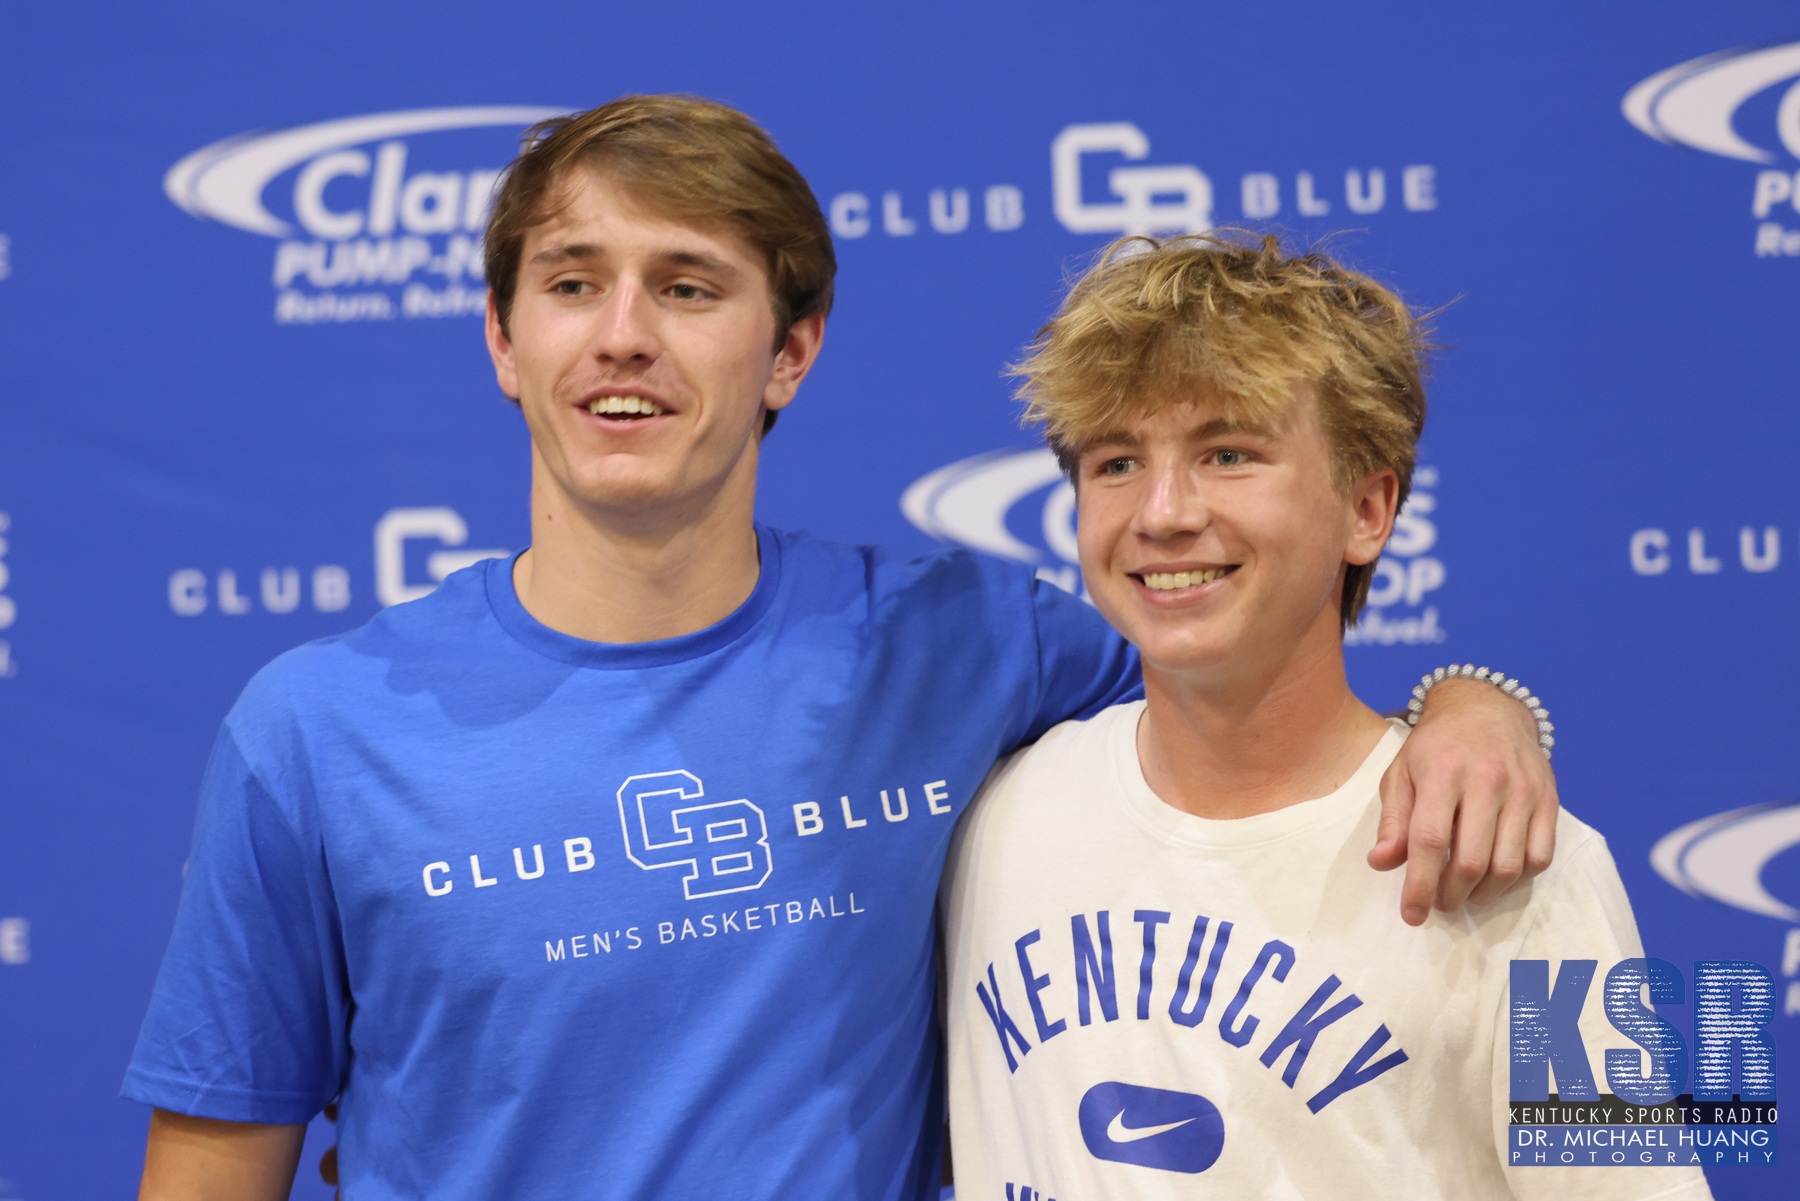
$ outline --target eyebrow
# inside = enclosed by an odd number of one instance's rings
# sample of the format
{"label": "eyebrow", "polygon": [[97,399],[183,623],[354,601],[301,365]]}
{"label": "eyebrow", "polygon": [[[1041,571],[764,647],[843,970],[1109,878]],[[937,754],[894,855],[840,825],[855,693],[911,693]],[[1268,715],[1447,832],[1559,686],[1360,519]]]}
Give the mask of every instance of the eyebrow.
{"label": "eyebrow", "polygon": [[[731,281],[741,280],[742,271],[724,259],[696,251],[675,250],[658,253],[653,260],[663,266],[690,268],[724,277]],[[534,254],[530,260],[532,266],[549,267],[574,261],[594,260],[604,258],[607,251],[597,243],[555,243]]]}
{"label": "eyebrow", "polygon": [[[1223,435],[1236,434],[1271,436],[1273,432],[1264,423],[1224,417],[1209,420],[1190,430],[1186,436],[1189,441],[1202,441]],[[1111,446],[1134,448],[1141,445],[1142,440],[1135,432],[1122,428],[1114,428],[1099,432],[1082,440],[1083,447],[1088,450],[1098,446]]]}
{"label": "eyebrow", "polygon": [[549,265],[573,260],[590,259],[602,257],[604,252],[599,246],[587,243],[560,243],[547,247],[533,255],[530,261],[531,266]]}

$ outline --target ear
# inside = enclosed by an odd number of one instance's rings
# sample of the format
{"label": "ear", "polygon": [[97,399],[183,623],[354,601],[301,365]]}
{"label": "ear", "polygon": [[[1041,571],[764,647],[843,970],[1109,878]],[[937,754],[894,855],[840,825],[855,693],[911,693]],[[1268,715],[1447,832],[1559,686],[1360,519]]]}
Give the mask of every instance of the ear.
{"label": "ear", "polygon": [[822,346],[825,320],[823,315],[815,313],[796,321],[776,354],[772,373],[763,396],[763,406],[770,410],[781,410],[792,401],[800,385],[816,360]]}
{"label": "ear", "polygon": [[1348,498],[1353,520],[1344,556],[1346,563],[1360,566],[1373,562],[1380,554],[1392,531],[1399,491],[1399,482],[1395,471],[1384,469],[1366,477],[1353,487]]}
{"label": "ear", "polygon": [[495,368],[498,386],[504,394],[515,401],[520,399],[517,374],[512,343],[500,324],[494,293],[490,287],[488,292],[485,333],[486,342]]}

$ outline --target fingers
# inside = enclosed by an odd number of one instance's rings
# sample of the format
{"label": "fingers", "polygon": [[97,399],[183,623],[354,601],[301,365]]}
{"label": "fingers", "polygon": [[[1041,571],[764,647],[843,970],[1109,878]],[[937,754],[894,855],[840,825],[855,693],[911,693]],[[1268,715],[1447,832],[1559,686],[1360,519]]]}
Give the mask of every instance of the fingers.
{"label": "fingers", "polygon": [[1447,866],[1439,883],[1436,904],[1441,911],[1449,912],[1461,908],[1469,899],[1471,892],[1489,874],[1491,858],[1496,847],[1496,833],[1506,791],[1507,775],[1497,767],[1475,767],[1461,774],[1461,795],[1444,801],[1446,808],[1454,808],[1456,815],[1453,843]]}
{"label": "fingers", "polygon": [[1367,862],[1376,871],[1389,871],[1407,861],[1407,831],[1414,802],[1414,787],[1410,774],[1402,759],[1396,759],[1385,772],[1380,783],[1381,810],[1376,843],[1368,853]]}
{"label": "fingers", "polygon": [[1553,778],[1549,788],[1547,803],[1535,808],[1530,820],[1526,846],[1526,860],[1522,878],[1529,879],[1549,868],[1554,856],[1559,802]]}
{"label": "fingers", "polygon": [[1406,873],[1401,892],[1402,919],[1409,925],[1418,926],[1425,921],[1437,892],[1454,826],[1454,805],[1446,803],[1446,795],[1440,791],[1416,797],[1410,816],[1407,837]]}
{"label": "fingers", "polygon": [[1528,804],[1514,801],[1500,811],[1486,873],[1469,894],[1468,903],[1484,905],[1497,900],[1523,878],[1528,859],[1528,845],[1534,811]]}

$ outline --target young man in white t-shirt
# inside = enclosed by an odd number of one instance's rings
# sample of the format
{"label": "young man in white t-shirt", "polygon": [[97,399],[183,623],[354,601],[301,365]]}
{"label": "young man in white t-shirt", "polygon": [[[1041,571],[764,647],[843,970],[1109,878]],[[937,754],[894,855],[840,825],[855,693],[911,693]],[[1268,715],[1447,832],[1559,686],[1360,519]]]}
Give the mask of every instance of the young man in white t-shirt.
{"label": "young man in white t-shirt", "polygon": [[[1098,608],[1142,653],[1146,699],[1061,725],[996,769],[960,830],[943,892],[952,1138],[959,1195],[1015,1201],[1196,1197],[1708,1197],[1699,1168],[1506,1167],[1509,960],[1618,959],[1643,955],[1628,901],[1602,837],[1566,812],[1558,819],[1558,860],[1540,878],[1489,905],[1432,915],[1422,933],[1388,921],[1400,882],[1369,867],[1363,853],[1379,818],[1379,779],[1408,732],[1362,704],[1347,686],[1341,646],[1408,489],[1424,413],[1418,322],[1395,294],[1321,256],[1285,257],[1274,241],[1127,241],[1077,284],[1020,369],[1030,407],[1077,484],[1081,570]],[[1581,1021],[1598,1080],[1603,1047],[1627,1044],[1607,1027],[1593,988]]]}

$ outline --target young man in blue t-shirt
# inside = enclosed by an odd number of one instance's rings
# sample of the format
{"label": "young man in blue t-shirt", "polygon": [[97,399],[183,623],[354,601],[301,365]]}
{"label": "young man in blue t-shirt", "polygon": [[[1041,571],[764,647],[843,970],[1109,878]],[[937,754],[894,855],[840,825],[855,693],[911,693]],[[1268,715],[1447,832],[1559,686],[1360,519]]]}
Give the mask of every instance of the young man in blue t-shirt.
{"label": "young man in blue t-shirt", "polygon": [[[533,444],[531,549],[454,574],[429,598],[387,610],[360,630],[290,651],[257,675],[227,718],[206,776],[182,909],[123,1091],[154,1106],[143,1197],[284,1197],[308,1119],[338,1097],[343,1190],[360,1201],[406,1197],[926,1197],[935,1188],[942,1126],[934,995],[934,898],[953,823],[996,758],[1069,717],[1090,714],[1140,689],[1135,657],[1089,608],[1019,569],[960,553],[906,563],[753,523],[758,445],[818,355],[835,270],[828,231],[805,181],[743,115],[700,100],[637,96],[546,126],[506,179],[487,234],[488,339],[501,388],[520,404]],[[1521,709],[1482,686],[1438,700],[1391,777],[1393,805],[1373,861],[1409,865],[1404,917],[1496,892],[1549,862],[1555,791]]]}

